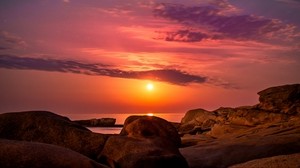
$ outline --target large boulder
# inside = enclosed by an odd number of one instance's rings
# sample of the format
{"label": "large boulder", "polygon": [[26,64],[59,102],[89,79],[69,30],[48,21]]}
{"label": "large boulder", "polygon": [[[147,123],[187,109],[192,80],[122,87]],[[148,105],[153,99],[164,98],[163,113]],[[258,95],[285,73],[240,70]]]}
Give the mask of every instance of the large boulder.
{"label": "large boulder", "polygon": [[257,93],[260,95],[259,100],[260,102],[258,106],[259,108],[264,110],[278,112],[289,114],[300,114],[300,84],[295,84],[291,85],[288,85],[273,87],[266,89]]}
{"label": "large boulder", "polygon": [[169,141],[179,148],[181,144],[181,140],[177,130],[171,123],[161,118],[153,116],[130,116],[125,120],[123,128],[121,131],[120,135],[125,135],[131,137],[138,138],[142,138],[142,139],[146,138],[159,137],[168,141]]}
{"label": "large boulder", "polygon": [[89,158],[74,151],[69,149],[54,145],[46,144],[42,143],[21,141],[10,140],[0,139],[0,167],[5,168],[24,168],[28,167],[33,168],[53,168],[57,167],[72,168],[109,168],[94,161]]}
{"label": "large boulder", "polygon": [[138,139],[126,136],[113,136],[108,139],[102,152],[98,159],[102,162],[107,162],[111,167],[132,168],[141,168],[139,167],[148,168],[163,168],[167,167],[178,168],[186,168],[188,167],[187,163],[180,153],[179,150],[167,141],[158,137],[149,139]]}
{"label": "large boulder", "polygon": [[39,142],[57,145],[71,149],[89,157],[96,160],[98,154],[102,151],[104,144],[108,137],[107,135],[98,134],[90,131],[84,127],[69,120],[68,118],[60,116],[50,112],[42,111],[33,111],[29,112],[19,112],[0,114],[0,138],[8,139],[13,140],[18,140]]}
{"label": "large boulder", "polygon": [[259,159],[257,159],[243,163],[232,166],[229,168],[288,168],[299,168],[300,166],[300,153],[295,153],[297,154],[283,155]]}
{"label": "large boulder", "polygon": [[119,136],[112,136],[108,139],[102,152],[99,156],[99,161],[106,161],[111,167],[134,168],[150,168],[154,167],[159,168],[171,167],[178,168],[186,168],[188,167],[187,163],[180,153],[178,149],[181,143],[181,141],[175,127],[170,123],[163,119],[157,117],[141,116],[131,116],[126,119],[124,126]]}

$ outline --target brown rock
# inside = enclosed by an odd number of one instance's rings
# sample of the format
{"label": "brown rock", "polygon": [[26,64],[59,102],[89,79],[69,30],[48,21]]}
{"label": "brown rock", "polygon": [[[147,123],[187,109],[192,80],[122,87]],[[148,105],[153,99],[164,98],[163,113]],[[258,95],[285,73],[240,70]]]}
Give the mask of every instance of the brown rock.
{"label": "brown rock", "polygon": [[179,132],[182,133],[194,133],[194,131],[192,130],[199,129],[200,126],[201,128],[201,130],[206,130],[211,128],[217,121],[217,117],[215,113],[201,109],[194,109],[196,110],[191,110],[186,113],[181,122],[181,124],[179,128]]}
{"label": "brown rock", "polygon": [[120,135],[125,135],[130,137],[139,138],[144,138],[159,137],[168,141],[169,141],[175,145],[175,146],[180,147],[181,143],[181,140],[176,128],[169,122],[161,118],[153,116],[131,116],[126,119],[122,130],[121,131]]}
{"label": "brown rock", "polygon": [[[261,158],[294,153],[300,152],[300,125],[297,121],[297,123],[286,122],[287,123],[283,123],[275,125],[264,125],[242,130],[240,129],[234,129],[239,131],[233,131],[227,136],[218,136],[218,138],[205,140],[204,138],[199,139],[197,143],[193,138],[193,143],[197,145],[179,149],[181,153],[185,158],[191,168],[209,168],[213,167],[218,168],[224,168],[236,164],[245,162],[251,160]],[[184,140],[188,142],[188,139]]]}
{"label": "brown rock", "polygon": [[69,149],[54,145],[46,144],[42,143],[21,141],[10,140],[0,139],[0,167],[5,168],[49,168],[61,167],[68,168],[108,168],[108,167],[100,164],[92,160],[87,157]]}
{"label": "brown rock", "polygon": [[124,136],[113,136],[108,139],[102,152],[98,159],[102,162],[106,160],[111,167],[132,168],[163,168],[167,167],[178,168],[187,168],[188,166],[185,160],[179,152],[179,150],[167,141],[158,137],[153,137],[150,139],[138,139],[130,137]]}
{"label": "brown rock", "polygon": [[70,121],[68,118],[60,116],[50,112],[42,111],[32,111],[30,112],[24,112],[6,113],[0,115],[0,138],[8,139],[13,140],[19,140],[39,142],[57,145],[71,149],[89,157],[95,159],[102,149],[108,137],[109,136],[105,135],[94,133],[83,127],[75,123]]}
{"label": "brown rock", "polygon": [[288,85],[273,87],[264,90],[257,93],[260,95],[259,99],[260,102],[258,106],[261,109],[269,111],[278,112],[289,114],[300,114],[300,84],[294,84],[292,85]]}
{"label": "brown rock", "polygon": [[299,168],[300,166],[300,153],[295,153],[297,154],[283,155],[282,155],[271,157],[261,159],[257,159],[236,165],[229,167],[232,168]]}
{"label": "brown rock", "polygon": [[80,120],[75,120],[74,122],[78,123],[78,124],[88,127],[110,127],[115,126],[116,119],[114,118],[101,118],[99,119]]}
{"label": "brown rock", "polygon": [[99,158],[100,162],[104,160],[112,167],[133,168],[141,168],[139,167],[148,168],[163,168],[167,167],[182,168],[186,168],[188,167],[187,163],[180,153],[178,149],[181,143],[181,141],[176,129],[172,124],[163,119],[157,117],[141,116],[129,116],[126,120],[123,128],[119,136],[113,136],[109,137]]}

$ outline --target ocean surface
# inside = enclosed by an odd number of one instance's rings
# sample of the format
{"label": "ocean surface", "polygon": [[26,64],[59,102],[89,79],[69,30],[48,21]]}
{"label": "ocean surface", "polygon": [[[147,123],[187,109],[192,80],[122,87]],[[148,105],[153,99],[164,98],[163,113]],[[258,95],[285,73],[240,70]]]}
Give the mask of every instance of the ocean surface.
{"label": "ocean surface", "polygon": [[[72,120],[80,120],[98,118],[115,118],[116,120],[116,124],[124,124],[124,122],[126,119],[128,117],[132,115],[149,115],[150,113],[112,113],[110,114],[79,114],[65,115],[68,117]],[[155,116],[159,117],[171,122],[180,122],[183,117],[185,113],[151,113],[152,114]],[[119,134],[122,128],[123,127],[90,127],[87,129],[89,129],[94,132],[106,134]]]}
{"label": "ocean surface", "polygon": [[[65,116],[66,116],[72,120],[81,120],[97,118],[115,118],[116,120],[116,124],[123,124],[127,117],[128,117],[132,115],[146,115],[150,113],[105,113],[101,114],[101,113],[99,114],[65,114]],[[155,116],[160,117],[168,121],[173,122],[180,122],[183,117],[185,113],[151,113]]]}
{"label": "ocean surface", "polygon": [[105,134],[119,134],[122,128],[123,127],[86,127],[93,132]]}

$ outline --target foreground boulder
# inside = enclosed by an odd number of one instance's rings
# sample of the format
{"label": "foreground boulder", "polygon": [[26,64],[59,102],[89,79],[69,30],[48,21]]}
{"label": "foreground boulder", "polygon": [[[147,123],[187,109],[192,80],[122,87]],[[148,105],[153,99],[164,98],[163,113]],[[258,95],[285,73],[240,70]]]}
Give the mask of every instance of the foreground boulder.
{"label": "foreground boulder", "polygon": [[141,116],[132,116],[127,118],[125,122],[124,127],[119,136],[111,136],[107,141],[102,152],[99,156],[99,160],[101,161],[105,160],[111,167],[134,168],[141,168],[139,167],[148,168],[163,168],[167,167],[180,168],[186,168],[188,167],[187,163],[180,153],[178,149],[181,142],[178,134],[175,127],[170,123],[163,119],[157,117]]}
{"label": "foreground boulder", "polygon": [[69,149],[54,145],[46,144],[42,143],[21,141],[10,140],[0,139],[0,167],[5,168],[24,168],[28,167],[33,168],[53,168],[57,167],[72,168],[108,168],[108,167],[100,164],[83,155]]}
{"label": "foreground boulder", "polygon": [[233,131],[225,136],[215,138],[211,138],[211,136],[205,135],[198,135],[190,137],[189,136],[183,137],[183,141],[192,144],[191,146],[180,149],[181,154],[184,156],[189,164],[190,168],[208,168],[212,167],[217,168],[225,168],[229,166],[259,158],[269,157],[279,155],[296,153],[300,152],[300,123],[295,123],[287,122],[282,124],[272,125],[264,125],[237,131],[238,130]]}
{"label": "foreground boulder", "polygon": [[287,167],[292,168],[296,168],[300,167],[300,153],[296,153],[296,154],[285,155],[281,155],[267,158],[259,159],[255,159],[255,160],[240,164],[229,167],[231,168],[271,168],[285,168]]}
{"label": "foreground boulder", "polygon": [[122,130],[121,131],[120,135],[125,135],[130,137],[139,138],[146,139],[144,138],[159,137],[167,141],[169,141],[175,146],[180,147],[181,143],[181,140],[178,134],[178,132],[176,128],[169,122],[161,118],[153,116],[131,116],[126,119]]}
{"label": "foreground boulder", "polygon": [[29,112],[20,112],[0,114],[0,138],[8,139],[13,140],[18,140],[39,142],[57,145],[71,149],[91,158],[96,159],[98,154],[102,151],[104,144],[108,137],[107,135],[98,134],[90,131],[84,127],[80,125],[70,121],[68,118],[60,116],[50,112],[42,111],[33,111]]}

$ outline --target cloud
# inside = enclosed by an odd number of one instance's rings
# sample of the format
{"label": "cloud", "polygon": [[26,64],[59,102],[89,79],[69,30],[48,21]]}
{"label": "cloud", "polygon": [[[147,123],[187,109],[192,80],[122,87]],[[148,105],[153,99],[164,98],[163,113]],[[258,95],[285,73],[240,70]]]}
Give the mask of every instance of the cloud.
{"label": "cloud", "polygon": [[118,69],[112,69],[109,65],[101,64],[92,64],[84,63],[68,60],[45,59],[41,58],[36,58],[20,57],[9,55],[0,55],[0,68],[15,69],[26,69],[48,71],[65,72],[83,74],[90,75],[94,75],[114,77],[122,78],[135,79],[145,79],[158,81],[170,83],[178,85],[186,85],[192,83],[202,83],[206,82],[206,77],[189,74],[189,73],[174,69],[164,69],[141,71],[126,71]]}
{"label": "cloud", "polygon": [[[217,36],[220,38],[238,40],[243,41],[248,40],[263,41],[267,41],[269,42],[275,39],[278,40],[290,41],[299,36],[299,32],[296,31],[296,26],[289,24],[285,24],[279,20],[266,18],[258,16],[246,14],[239,14],[236,9],[229,5],[228,5],[227,1],[220,1],[220,3],[207,5],[189,6],[178,4],[162,3],[155,7],[153,11],[154,15],[160,17],[171,20],[176,21],[180,24],[188,28],[193,28],[198,33],[192,33],[186,32],[185,35],[189,37],[189,39],[198,39],[200,42],[204,33],[206,38],[213,38]],[[178,36],[176,32],[174,36]],[[169,36],[168,32],[166,36]],[[190,42],[188,39],[186,42]]]}
{"label": "cloud", "polygon": [[192,31],[188,30],[179,30],[175,32],[159,32],[160,34],[164,34],[164,36],[161,36],[158,38],[155,39],[162,39],[166,41],[171,41],[188,42],[198,42],[208,38],[210,37],[208,35],[201,32]]}
{"label": "cloud", "polygon": [[27,44],[21,37],[17,37],[19,36],[13,34],[6,31],[0,31],[0,48],[3,49],[11,49],[24,48],[28,45]]}

